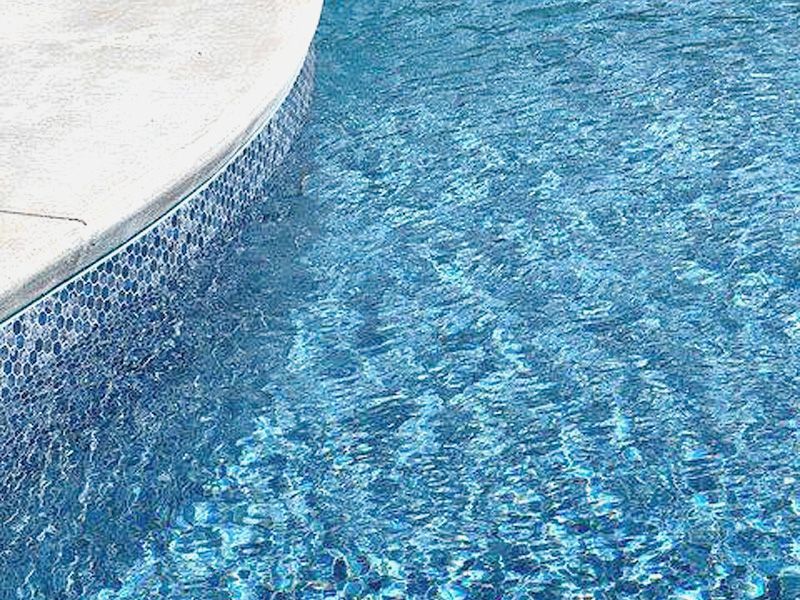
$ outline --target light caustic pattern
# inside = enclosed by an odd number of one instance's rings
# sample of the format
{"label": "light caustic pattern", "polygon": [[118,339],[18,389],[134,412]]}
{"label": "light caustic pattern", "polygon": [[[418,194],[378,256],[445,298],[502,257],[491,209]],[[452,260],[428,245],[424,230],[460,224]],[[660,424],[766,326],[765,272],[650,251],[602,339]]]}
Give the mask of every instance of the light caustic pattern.
{"label": "light caustic pattern", "polygon": [[[153,359],[96,378],[114,409],[105,424],[91,424],[66,457],[93,509],[111,516],[42,537],[41,548],[69,548],[46,574],[19,580],[20,595],[83,583],[101,598],[675,598],[794,598],[800,596],[800,456],[798,445],[800,302],[800,7],[790,2],[357,1],[327,3],[317,43],[317,94],[303,140],[255,221],[225,256],[203,270],[191,298],[172,308]],[[114,554],[89,551],[109,547],[109,529],[130,543]],[[41,491],[46,504],[64,485]],[[86,435],[98,441],[92,459]]]}

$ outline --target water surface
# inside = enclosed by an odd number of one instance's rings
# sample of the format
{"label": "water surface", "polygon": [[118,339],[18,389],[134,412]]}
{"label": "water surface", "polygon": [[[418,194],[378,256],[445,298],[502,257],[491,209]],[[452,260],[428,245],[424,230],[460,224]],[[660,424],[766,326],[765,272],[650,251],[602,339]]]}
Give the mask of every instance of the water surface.
{"label": "water surface", "polygon": [[794,598],[800,595],[800,9],[796,2],[567,2],[519,0],[328,2],[317,39],[317,92],[312,120],[259,217],[225,255],[196,273],[190,298],[172,306],[122,367],[89,367],[80,397],[104,409],[80,431],[54,435],[52,459],[23,512],[7,518],[17,530],[17,563],[8,563],[9,597],[188,598]]}

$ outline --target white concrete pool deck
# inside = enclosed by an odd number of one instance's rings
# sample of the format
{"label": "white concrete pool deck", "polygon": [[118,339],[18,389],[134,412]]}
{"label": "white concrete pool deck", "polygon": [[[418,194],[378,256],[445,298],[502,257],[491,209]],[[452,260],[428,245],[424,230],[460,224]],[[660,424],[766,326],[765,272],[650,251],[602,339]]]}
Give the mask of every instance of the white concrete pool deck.
{"label": "white concrete pool deck", "polygon": [[322,0],[133,0],[61,0],[57,2],[11,0],[4,4],[0,27],[0,225],[0,322],[130,239],[215,174],[242,145],[276,112],[302,65],[318,22]]}

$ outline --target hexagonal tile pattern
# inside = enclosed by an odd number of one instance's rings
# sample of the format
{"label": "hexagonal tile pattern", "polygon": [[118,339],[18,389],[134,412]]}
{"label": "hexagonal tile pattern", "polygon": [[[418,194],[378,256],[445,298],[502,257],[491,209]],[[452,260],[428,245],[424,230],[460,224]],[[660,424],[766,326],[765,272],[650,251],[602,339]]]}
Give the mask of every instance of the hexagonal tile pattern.
{"label": "hexagonal tile pattern", "polygon": [[23,390],[34,374],[65,353],[77,351],[82,341],[89,333],[101,329],[113,330],[114,324],[124,313],[145,307],[149,299],[166,289],[184,268],[223,243],[245,223],[251,210],[257,203],[265,183],[286,155],[308,112],[314,80],[313,53],[310,54],[291,91],[275,115],[217,176],[128,243],[8,320],[0,326],[0,399],[7,401]]}

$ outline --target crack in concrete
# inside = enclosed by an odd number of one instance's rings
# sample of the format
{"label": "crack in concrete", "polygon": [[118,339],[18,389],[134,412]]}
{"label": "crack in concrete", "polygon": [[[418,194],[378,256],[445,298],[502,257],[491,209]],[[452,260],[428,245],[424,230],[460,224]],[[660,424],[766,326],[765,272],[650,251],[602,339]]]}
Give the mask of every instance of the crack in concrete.
{"label": "crack in concrete", "polygon": [[84,226],[88,226],[87,222],[79,218],[44,214],[6,209],[0,209],[0,213],[10,214],[24,216],[28,216],[56,220],[75,222],[81,223]]}

